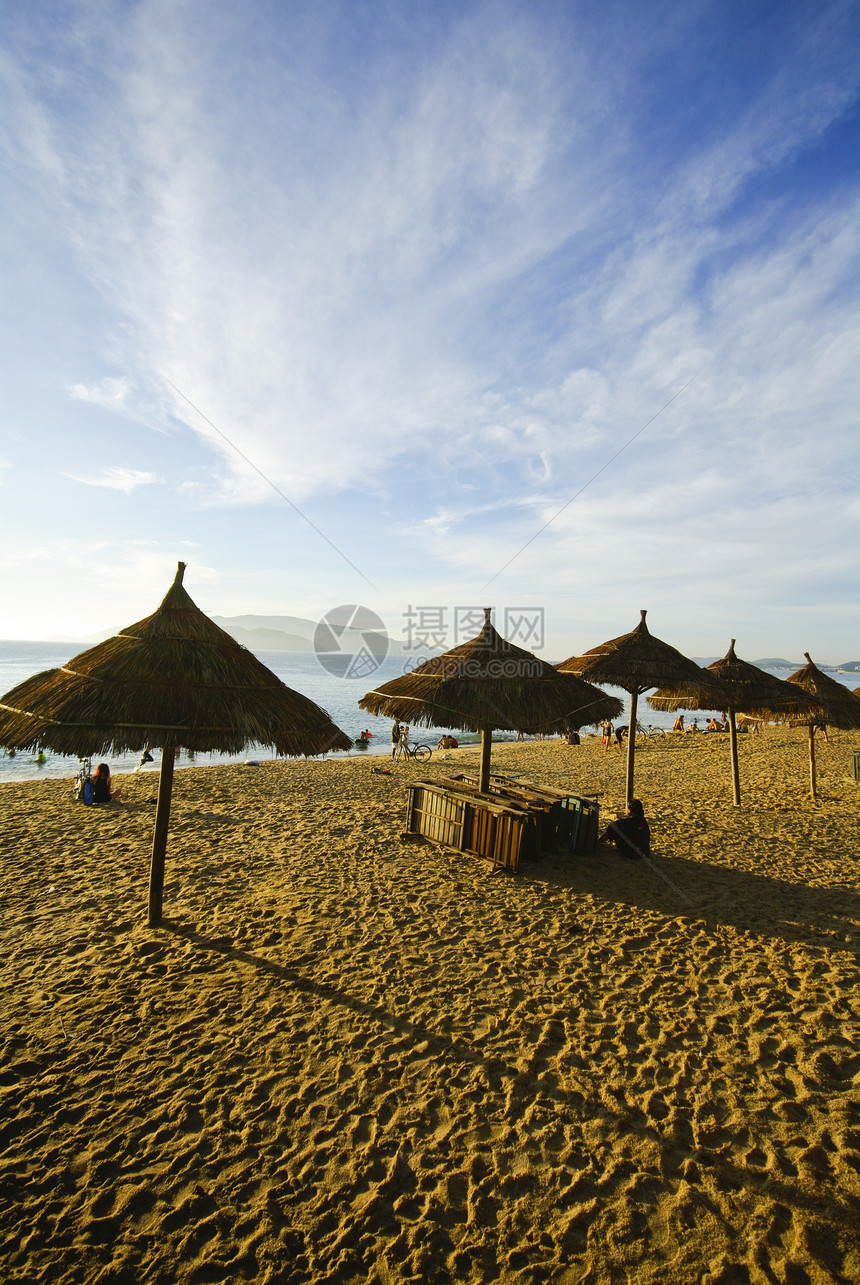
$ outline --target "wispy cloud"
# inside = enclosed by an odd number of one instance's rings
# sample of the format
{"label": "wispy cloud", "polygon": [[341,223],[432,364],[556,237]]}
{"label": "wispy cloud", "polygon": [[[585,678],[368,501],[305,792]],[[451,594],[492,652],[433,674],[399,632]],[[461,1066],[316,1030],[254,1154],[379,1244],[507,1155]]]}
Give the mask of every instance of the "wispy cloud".
{"label": "wispy cloud", "polygon": [[97,383],[89,386],[81,383],[71,384],[68,389],[69,395],[74,399],[91,403],[117,413],[127,413],[131,411],[136,400],[134,396],[136,389],[133,381],[127,377],[106,377]]}
{"label": "wispy cloud", "polygon": [[262,510],[268,487],[161,379],[166,374],[275,486],[300,505],[371,494],[389,508],[398,553],[381,540],[368,553],[386,564],[482,584],[693,374],[693,385],[510,569],[500,591],[527,589],[540,573],[569,586],[575,571],[593,591],[695,579],[694,549],[714,585],[754,583],[754,564],[792,567],[799,586],[804,550],[834,577],[842,563],[826,556],[819,498],[825,496],[831,543],[850,549],[855,515],[848,503],[859,358],[851,282],[857,255],[858,189],[843,166],[823,161],[856,102],[859,60],[850,7],[839,0],[770,19],[763,10],[743,20],[721,7],[610,4],[586,16],[578,7],[466,4],[385,24],[349,5],[234,6],[145,0],[136,6],[79,7],[68,30],[11,41],[8,151],[73,243],[81,273],[110,309],[114,324],[93,367],[59,380],[72,397],[196,442],[195,457],[175,478],[167,465],[108,468],[76,480],[137,495],[167,476],[184,509]]}
{"label": "wispy cloud", "polygon": [[103,469],[100,474],[87,477],[73,474],[68,474],[72,479],[85,485],[119,491],[129,494],[138,487],[161,483],[163,479],[154,473],[117,466],[110,466]]}

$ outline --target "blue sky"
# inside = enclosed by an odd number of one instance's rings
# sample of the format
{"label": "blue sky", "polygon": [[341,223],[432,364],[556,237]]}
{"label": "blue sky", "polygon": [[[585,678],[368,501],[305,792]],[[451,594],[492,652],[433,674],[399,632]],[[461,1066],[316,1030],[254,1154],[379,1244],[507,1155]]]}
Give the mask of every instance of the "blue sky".
{"label": "blue sky", "polygon": [[319,616],[341,602],[373,607],[398,637],[408,606],[544,608],[547,658],[556,660],[634,627],[644,606],[654,633],[692,655],[722,655],[735,635],[741,656],[860,658],[857,278],[859,9],[851,3],[315,3],[311,2],[4,3],[3,403],[0,479],[5,531],[0,554],[0,637],[80,635],[136,620],[156,607],[182,558],[191,595],[209,613]]}

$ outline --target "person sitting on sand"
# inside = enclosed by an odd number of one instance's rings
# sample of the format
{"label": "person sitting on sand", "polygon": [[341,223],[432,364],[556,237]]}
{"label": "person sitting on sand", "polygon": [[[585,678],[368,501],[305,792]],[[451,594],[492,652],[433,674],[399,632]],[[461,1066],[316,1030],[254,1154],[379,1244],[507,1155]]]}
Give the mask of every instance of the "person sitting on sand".
{"label": "person sitting on sand", "polygon": [[641,855],[650,856],[650,828],[644,816],[644,808],[640,799],[632,799],[628,807],[626,815],[609,824],[599,840],[603,842],[609,840],[615,844],[621,854],[631,859],[639,859]]}
{"label": "person sitting on sand", "polygon": [[723,730],[717,721],[716,717],[712,716],[706,727],[706,732],[717,732]]}
{"label": "person sitting on sand", "polygon": [[571,746],[578,746],[581,742],[579,732],[572,730],[567,733],[566,739],[566,743]]}
{"label": "person sitting on sand", "polygon": [[119,800],[121,793],[121,787],[113,789],[111,785],[111,775],[108,763],[100,763],[92,779],[94,803],[101,803]]}
{"label": "person sitting on sand", "polygon": [[691,724],[690,724],[684,729],[687,734],[694,733],[698,733],[698,719],[694,718]]}
{"label": "person sitting on sand", "polygon": [[678,732],[682,733],[685,731],[683,714],[679,714],[674,723],[672,728],[672,732]]}

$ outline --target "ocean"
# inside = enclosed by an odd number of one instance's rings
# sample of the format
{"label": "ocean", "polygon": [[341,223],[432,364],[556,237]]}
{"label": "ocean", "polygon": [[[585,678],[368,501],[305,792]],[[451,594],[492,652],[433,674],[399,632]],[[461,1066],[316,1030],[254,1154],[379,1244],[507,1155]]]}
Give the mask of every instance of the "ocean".
{"label": "ocean", "polygon": [[[357,702],[367,691],[404,673],[404,664],[415,665],[402,656],[388,657],[375,672],[361,679],[338,678],[324,669],[314,654],[301,652],[257,651],[259,659],[287,685],[318,703],[344,732],[355,739],[364,728],[373,734],[368,750],[353,749],[349,755],[390,754],[390,719],[376,718],[359,709]],[[64,665],[83,648],[71,644],[19,641],[0,641],[0,695],[34,674]],[[46,760],[40,764],[32,752],[20,751],[13,757],[0,750],[0,782],[25,779],[74,777],[79,767],[78,759],[46,752]],[[216,753],[189,755],[182,750],[177,767],[270,760],[276,756],[266,747],[250,746],[238,757]],[[455,733],[461,744],[478,743],[478,735],[451,728],[416,728],[411,741],[424,742],[434,747],[442,732]],[[639,699],[638,720],[641,725],[670,728],[676,715],[651,710],[645,697]],[[128,772],[139,766],[140,754],[104,755],[113,772]],[[859,675],[833,672],[831,676],[853,690],[860,682]],[[628,704],[629,696],[620,689],[606,688]],[[159,765],[158,754],[153,764],[146,765],[143,772],[156,773]],[[496,733],[494,739],[511,741],[513,734]],[[326,757],[347,757],[347,752],[336,752]],[[780,678],[788,677],[784,671],[773,671]],[[701,725],[708,715],[698,714]]]}

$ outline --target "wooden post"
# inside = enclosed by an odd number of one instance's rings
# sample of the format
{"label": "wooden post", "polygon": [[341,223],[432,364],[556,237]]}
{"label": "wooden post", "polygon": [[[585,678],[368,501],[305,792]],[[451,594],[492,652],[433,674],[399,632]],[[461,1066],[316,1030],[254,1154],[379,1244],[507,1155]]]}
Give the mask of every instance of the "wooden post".
{"label": "wooden post", "polygon": [[479,786],[479,792],[484,793],[489,791],[490,762],[492,738],[492,729],[482,729],[482,747]]}
{"label": "wooden post", "polygon": [[154,927],[160,923],[162,916],[163,891],[166,847],[170,813],[175,761],[175,746],[162,747],[162,760],[160,774],[156,816],[152,847],[149,890],[149,924]]}
{"label": "wooden post", "polygon": [[638,699],[638,692],[635,688],[631,694],[630,712],[628,730],[627,768],[626,781],[626,800],[628,808],[634,795],[634,768],[636,723]]}
{"label": "wooden post", "polygon": [[812,799],[816,798],[815,750],[814,745],[815,723],[811,721],[808,726],[809,748],[810,780],[810,792]]}
{"label": "wooden post", "polygon": [[739,766],[738,759],[738,747],[736,721],[734,708],[729,707],[728,713],[730,738],[730,745],[732,768],[733,794],[733,801],[735,805],[740,805]]}

